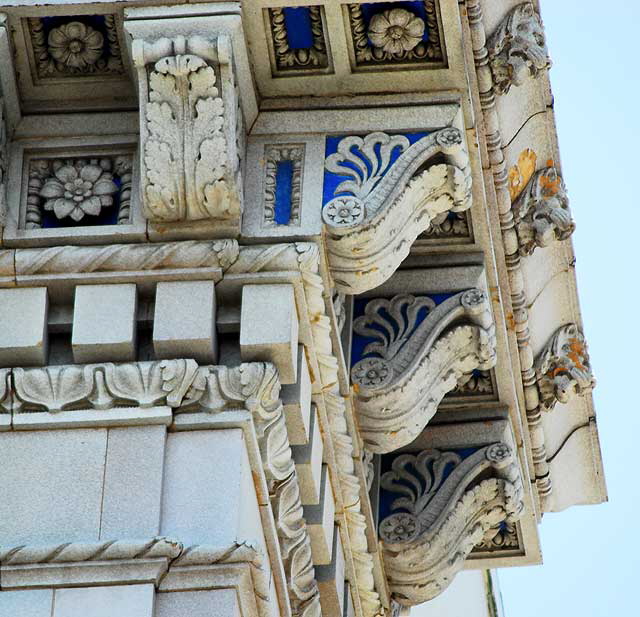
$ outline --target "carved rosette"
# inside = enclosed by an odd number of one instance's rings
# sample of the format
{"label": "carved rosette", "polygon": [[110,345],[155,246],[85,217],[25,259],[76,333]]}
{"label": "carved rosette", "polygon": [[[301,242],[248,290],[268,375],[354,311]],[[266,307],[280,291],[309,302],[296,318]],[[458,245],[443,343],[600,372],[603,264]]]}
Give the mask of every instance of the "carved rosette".
{"label": "carved rosette", "polygon": [[487,46],[489,57],[489,65],[493,74],[494,90],[499,94],[506,94],[512,86],[520,86],[529,78],[534,78],[551,66],[551,61],[548,55],[542,23],[531,2],[525,2],[512,9],[488,41]]}
{"label": "carved rosette", "polygon": [[230,42],[226,36],[220,34],[214,42],[198,36],[163,38],[151,43],[143,40],[134,40],[132,51],[139,77],[141,122],[141,190],[145,217],[154,222],[190,221],[211,219],[238,226],[241,208],[241,183],[236,133],[240,119],[231,64]]}
{"label": "carved rosette", "polygon": [[413,606],[432,599],[443,592],[463,566],[465,560],[474,547],[495,534],[502,523],[512,524],[518,520],[524,508],[522,482],[517,459],[507,443],[498,442],[483,447],[464,459],[457,453],[429,449],[416,454],[401,454],[393,461],[391,470],[381,476],[381,485],[384,490],[401,494],[391,505],[392,513],[381,521],[379,531],[382,541],[386,574],[394,601],[406,606]]}
{"label": "carved rosette", "polygon": [[567,324],[557,330],[538,357],[535,364],[536,375],[540,398],[540,408],[545,411],[551,411],[555,406],[557,402],[566,403],[574,396],[582,396],[591,392],[596,383],[589,360],[588,350],[584,336],[576,324]]}
{"label": "carved rosette", "polygon": [[532,254],[536,247],[546,247],[557,241],[561,241],[569,238],[575,229],[575,224],[572,218],[567,193],[562,177],[554,166],[549,166],[534,173],[525,189],[516,200],[512,207],[519,246],[519,253],[523,256]]}
{"label": "carved rosette", "polygon": [[[364,348],[365,357],[352,367],[351,375],[354,386],[356,411],[361,435],[368,449],[378,453],[391,452],[413,441],[435,413],[443,397],[476,369],[485,370],[494,367],[496,360],[495,330],[488,300],[484,292],[478,289],[471,289],[457,294],[437,306],[430,298],[417,298],[411,295],[399,295],[389,300],[379,299],[370,301],[365,308],[365,314],[354,321],[354,333],[375,339]],[[417,320],[426,310],[427,316],[416,326]]]}
{"label": "carved rosette", "polygon": [[[471,178],[468,157],[461,132],[455,128],[446,128],[430,134],[411,144],[406,136],[376,132],[363,137],[349,136],[340,141],[337,152],[327,157],[324,168],[330,173],[348,178],[336,187],[333,198],[324,206],[323,217],[326,227],[326,243],[330,267],[337,289],[349,294],[357,294],[376,287],[389,278],[408,253],[413,241],[433,223],[442,222],[449,212],[465,212],[471,205]],[[399,156],[392,163],[392,157],[399,151]]]}

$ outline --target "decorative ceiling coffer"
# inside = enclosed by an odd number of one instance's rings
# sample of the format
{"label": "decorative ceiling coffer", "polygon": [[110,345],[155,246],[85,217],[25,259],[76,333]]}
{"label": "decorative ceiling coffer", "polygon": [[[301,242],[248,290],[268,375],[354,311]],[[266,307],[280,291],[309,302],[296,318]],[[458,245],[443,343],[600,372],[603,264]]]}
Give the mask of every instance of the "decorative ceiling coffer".
{"label": "decorative ceiling coffer", "polygon": [[583,334],[576,324],[567,324],[558,329],[551,338],[536,360],[536,375],[540,397],[540,408],[545,411],[551,411],[558,402],[567,404],[573,395],[582,396],[591,392],[596,383],[591,368],[586,342]]}
{"label": "decorative ceiling coffer", "polygon": [[414,240],[433,223],[442,223],[449,213],[467,210],[471,205],[471,174],[462,132],[456,128],[449,127],[427,134],[389,134],[382,132],[370,133],[364,137],[348,136],[339,140],[336,151],[328,155],[325,161],[325,204],[323,210],[329,266],[337,288],[348,294],[362,293],[379,285],[390,277],[407,255]]}
{"label": "decorative ceiling coffer", "polygon": [[402,294],[389,299],[374,299],[366,304],[364,314],[354,320],[354,334],[366,343],[362,351],[362,357],[351,369],[355,403],[360,431],[367,448],[377,453],[391,452],[413,441],[424,428],[435,413],[442,398],[475,370],[492,368],[496,361],[495,331],[489,302],[483,290],[471,289],[452,296],[437,305],[432,298]]}
{"label": "decorative ceiling coffer", "polygon": [[[381,486],[390,514],[381,521],[379,531],[382,542],[386,575],[394,599],[401,605],[412,606],[430,600],[443,592],[463,566],[465,560],[473,548],[487,537],[493,536],[501,525],[516,523],[524,509],[522,481],[517,459],[511,447],[506,442],[496,442],[476,449],[473,453],[427,449],[415,454],[401,454],[394,459],[390,470],[381,475]],[[400,494],[395,500],[391,494]]]}
{"label": "decorative ceiling coffer", "polygon": [[521,86],[527,79],[537,77],[540,73],[551,66],[551,61],[548,55],[543,27],[542,23],[531,2],[526,2],[513,8],[504,19],[486,44],[489,56],[489,64],[493,77],[495,92],[502,95],[507,93],[512,86]]}
{"label": "decorative ceiling coffer", "polygon": [[226,34],[213,31],[210,39],[196,33],[152,40],[135,38],[132,45],[132,58],[137,70],[140,102],[141,188],[144,215],[150,221],[160,223],[209,219],[235,229],[239,226],[242,201],[240,167],[239,135],[243,131],[232,65],[231,38]]}

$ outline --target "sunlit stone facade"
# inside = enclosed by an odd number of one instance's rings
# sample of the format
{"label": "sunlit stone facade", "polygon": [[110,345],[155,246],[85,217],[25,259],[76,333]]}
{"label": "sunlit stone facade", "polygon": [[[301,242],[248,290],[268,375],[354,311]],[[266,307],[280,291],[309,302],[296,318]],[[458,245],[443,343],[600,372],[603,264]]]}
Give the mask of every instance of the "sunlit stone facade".
{"label": "sunlit stone facade", "polygon": [[309,1],[67,0],[0,0],[0,230],[0,617],[205,617],[385,617],[405,615],[418,604],[427,615],[461,611],[481,617],[501,615],[491,569],[541,562],[538,525],[544,514],[607,499],[591,393],[595,384],[580,318],[570,237],[575,227],[560,167],[548,77],[550,63],[537,3],[503,0]]}

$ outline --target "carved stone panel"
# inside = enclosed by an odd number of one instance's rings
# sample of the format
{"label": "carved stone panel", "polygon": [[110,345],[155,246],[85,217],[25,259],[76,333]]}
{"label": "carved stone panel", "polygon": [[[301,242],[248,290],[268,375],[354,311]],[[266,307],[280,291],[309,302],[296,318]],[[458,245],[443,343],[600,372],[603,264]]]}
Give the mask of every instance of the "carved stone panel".
{"label": "carved stone panel", "polygon": [[351,374],[355,395],[355,406],[361,435],[367,447],[374,452],[390,452],[413,441],[435,413],[444,396],[459,384],[468,382],[477,369],[485,370],[494,366],[496,359],[494,326],[487,298],[481,290],[473,289],[452,296],[437,304],[431,297],[418,297],[406,294],[387,299],[376,299],[367,302],[363,314],[354,320],[354,350],[359,350],[360,358],[352,367]]}
{"label": "carved stone panel", "polygon": [[323,219],[327,227],[326,241],[330,268],[337,288],[349,294],[361,293],[380,284],[390,277],[408,253],[413,241],[433,223],[441,224],[451,212],[463,212],[471,206],[471,178],[468,158],[461,131],[455,128],[446,128],[432,133],[390,134],[379,132],[370,133],[364,137],[354,136],[327,139],[327,155],[325,169]]}

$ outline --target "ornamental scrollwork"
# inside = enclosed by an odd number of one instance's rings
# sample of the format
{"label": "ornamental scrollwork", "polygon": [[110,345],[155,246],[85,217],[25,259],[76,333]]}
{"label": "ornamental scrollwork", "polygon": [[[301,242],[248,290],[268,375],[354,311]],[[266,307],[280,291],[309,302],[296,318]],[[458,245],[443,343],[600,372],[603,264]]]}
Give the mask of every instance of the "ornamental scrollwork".
{"label": "ornamental scrollwork", "polygon": [[[222,89],[234,90],[233,83],[221,84],[215,68],[230,51],[225,49],[229,43],[225,37],[219,37],[217,44],[199,37],[179,38],[175,40],[161,39],[150,45],[140,40],[134,41],[133,56],[144,83],[141,99],[142,180],[143,210],[147,219],[156,222],[187,221],[214,219],[236,223],[240,215],[241,201],[238,156],[236,150],[236,105],[225,102]],[[147,73],[146,65],[154,59],[153,68]]]}
{"label": "ornamental scrollwork", "polygon": [[557,402],[566,403],[574,396],[582,396],[591,392],[595,385],[595,379],[592,373],[586,342],[584,336],[576,324],[567,324],[558,329],[551,338],[536,360],[535,367],[540,399],[540,408],[545,411],[551,411],[555,406]]}
{"label": "ornamental scrollwork", "polygon": [[494,89],[498,94],[506,94],[512,86],[520,86],[529,78],[535,78],[543,71],[551,66],[551,61],[548,55],[542,23],[533,6],[530,2],[526,2],[513,8],[488,41],[489,64],[493,75]]}
{"label": "ornamental scrollwork", "polygon": [[378,299],[367,302],[364,315],[354,320],[354,333],[371,340],[364,348],[363,357],[350,370],[355,393],[355,404],[361,435],[367,448],[378,453],[393,451],[415,439],[435,413],[443,397],[459,383],[464,383],[472,371],[491,369],[496,363],[495,332],[489,302],[484,292],[477,288],[456,294],[438,305],[430,298],[402,294],[389,299]]}
{"label": "ornamental scrollwork", "polygon": [[519,245],[519,253],[524,256],[532,254],[536,247],[546,247],[557,241],[561,241],[569,238],[575,229],[575,224],[572,218],[568,197],[562,177],[553,165],[542,169],[534,173],[525,189],[516,200],[512,206]]}
{"label": "ornamental scrollwork", "polygon": [[471,178],[468,158],[461,131],[451,127],[434,132],[411,143],[407,136],[375,132],[364,137],[348,136],[340,140],[336,152],[326,157],[325,168],[330,175],[347,178],[336,186],[333,197],[324,205],[323,218],[327,228],[327,245],[330,267],[336,286],[341,291],[351,294],[361,293],[378,285],[388,279],[408,253],[412,242],[434,222],[441,223],[449,212],[463,212],[471,206]]}
{"label": "ornamental scrollwork", "polygon": [[503,524],[513,525],[520,517],[524,507],[522,482],[516,458],[509,444],[498,442],[480,448],[466,458],[457,453],[430,449],[414,454],[401,454],[392,461],[391,469],[381,476],[381,489],[401,495],[391,502],[391,513],[381,521],[379,528],[387,577],[394,600],[402,605],[411,606],[430,600],[443,592],[463,566],[465,560],[475,546],[494,536]]}

